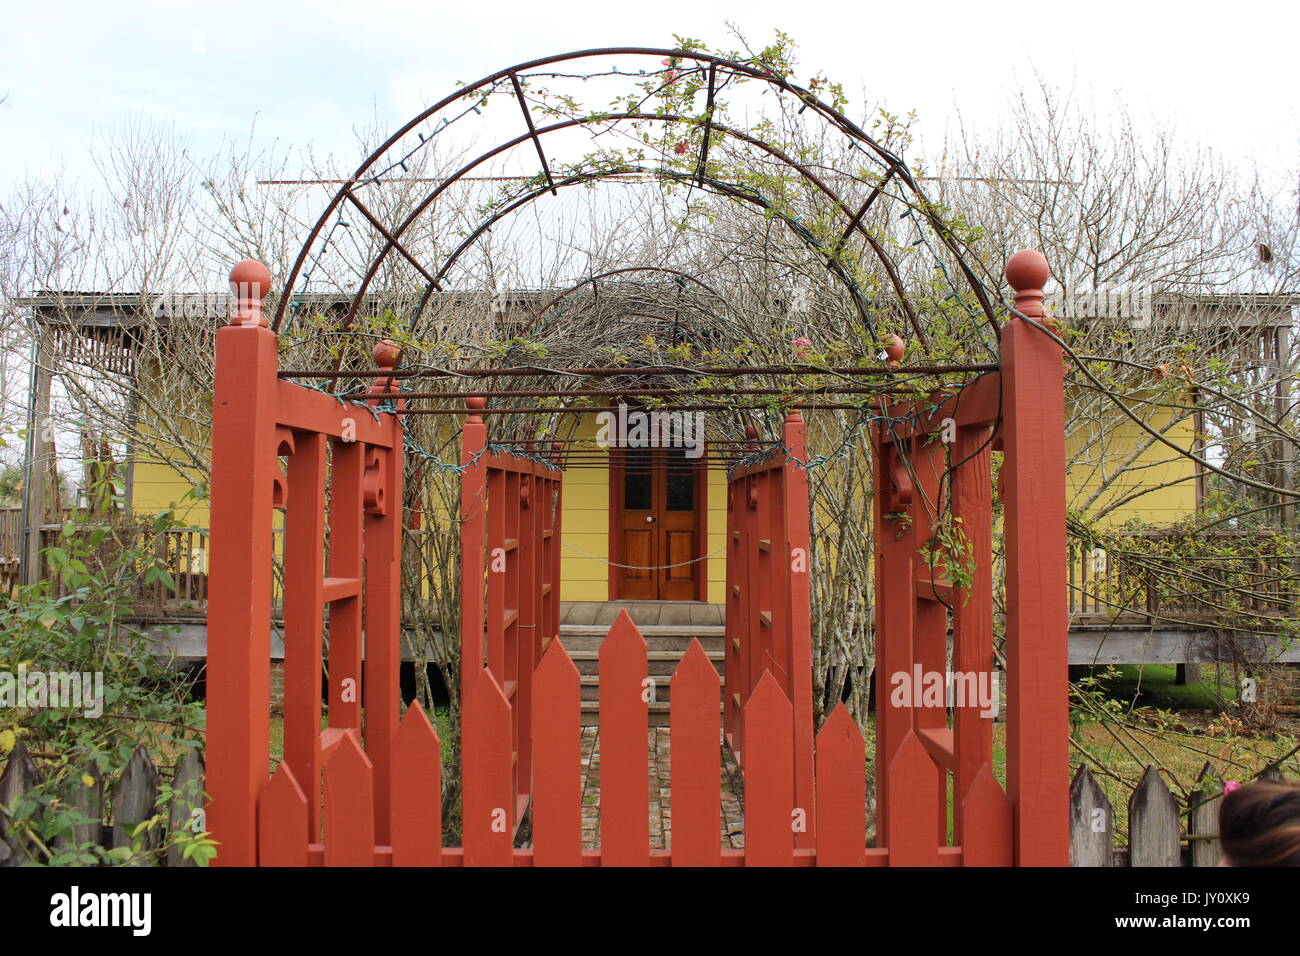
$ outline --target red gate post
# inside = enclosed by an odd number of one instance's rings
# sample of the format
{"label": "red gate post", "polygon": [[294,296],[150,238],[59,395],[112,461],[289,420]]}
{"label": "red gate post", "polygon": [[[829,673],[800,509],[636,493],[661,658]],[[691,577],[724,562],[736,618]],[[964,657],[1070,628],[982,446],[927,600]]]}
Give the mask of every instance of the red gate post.
{"label": "red gate post", "polygon": [[[1014,318],[1001,329],[1004,499],[1005,513],[1007,670],[1008,687],[1007,758],[1008,794],[1014,808],[1015,865],[1068,865],[1068,613],[1066,601],[1066,507],[1063,372],[1061,347],[1021,318]],[[1040,252],[1025,249],[1012,256],[1005,269],[1008,282],[1017,291],[1015,306],[1022,314],[1045,325],[1042,288],[1049,276],[1048,262]]]}
{"label": "red gate post", "polygon": [[810,506],[807,462],[806,427],[798,410],[792,410],[786,415],[783,431],[786,459],[783,487],[787,537],[785,554],[775,557],[787,562],[784,577],[789,583],[789,674],[794,724],[795,807],[805,810],[805,830],[796,832],[795,847],[814,847],[816,831],[816,800],[814,788],[810,569]]}
{"label": "red gate post", "polygon": [[[987,425],[959,427],[951,458],[962,465],[955,470],[952,480],[953,513],[969,543],[975,562],[969,587],[960,590],[953,604],[953,671],[962,674],[988,675],[996,706],[998,689],[991,686],[994,669],[993,638],[992,508],[990,431]],[[979,708],[978,703],[968,699],[953,705],[954,744],[956,764],[953,794],[954,808],[960,808],[982,767],[991,763],[993,743],[993,719]],[[964,844],[961,813],[953,812],[954,843]]]}
{"label": "red gate post", "polygon": [[[394,413],[383,418],[392,435],[390,449],[368,448],[363,490],[364,516],[365,593],[364,618],[365,681],[363,685],[366,754],[374,766],[374,804],[376,841],[382,845],[390,842],[390,803],[393,781],[392,753],[398,726],[400,687],[400,615],[404,440],[399,387],[395,378],[381,375],[368,390],[373,402],[393,401]],[[372,352],[377,368],[394,369],[401,351],[393,342],[380,342]]]}
{"label": "red gate post", "polygon": [[[911,515],[914,488],[892,437],[910,450],[911,441],[898,428],[879,423],[872,428],[875,463],[873,479],[873,526],[875,559],[876,657],[874,675],[876,702],[875,762],[877,809],[877,847],[885,846],[893,809],[889,781],[894,756],[914,726],[915,717],[909,701],[894,706],[894,675],[910,675],[914,656],[913,634],[916,620],[915,577],[917,542]],[[882,399],[881,414],[893,416],[898,410]]]}
{"label": "red gate post", "polygon": [[216,864],[226,866],[257,864],[257,801],[269,777],[269,684],[272,572],[273,484],[282,475],[278,464],[274,399],[278,384],[277,340],[262,314],[261,298],[270,290],[270,273],[263,264],[248,259],[235,265],[229,276],[238,304],[229,324],[217,332],[212,433],[211,522],[207,679],[207,790],[212,798],[207,811],[209,829],[219,844]]}
{"label": "red gate post", "polygon": [[486,464],[481,461],[486,449],[486,427],[479,412],[486,404],[483,398],[466,398],[466,405],[469,411],[462,433],[462,466],[460,511],[462,555],[461,582],[461,704],[464,709],[467,696],[483,669],[485,556],[486,516]]}
{"label": "red gate post", "polygon": [[310,844],[320,839],[321,752],[323,595],[327,465],[325,435],[307,432],[295,435],[294,450],[288,461],[288,490],[285,519],[284,570],[284,761],[306,797],[307,830],[303,835]]}
{"label": "red gate post", "polygon": [[725,654],[724,673],[733,676],[724,688],[723,734],[733,752],[738,751],[742,742],[740,734],[740,689],[745,671],[741,654],[742,638],[740,587],[744,577],[740,569],[741,556],[740,537],[740,516],[743,505],[741,484],[729,478],[727,488],[726,569],[724,627]]}

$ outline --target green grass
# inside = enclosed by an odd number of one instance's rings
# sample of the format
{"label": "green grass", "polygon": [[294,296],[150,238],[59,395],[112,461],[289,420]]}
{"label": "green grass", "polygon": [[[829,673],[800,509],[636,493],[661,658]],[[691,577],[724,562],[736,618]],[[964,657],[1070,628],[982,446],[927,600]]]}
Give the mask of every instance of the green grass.
{"label": "green grass", "polygon": [[[444,767],[450,762],[452,755],[451,739],[452,735],[449,707],[444,706],[435,707],[433,722],[441,745],[441,757]],[[283,758],[284,750],[284,725],[283,716],[273,714],[270,720],[270,744],[271,766],[273,770]],[[323,716],[321,725],[324,730],[327,725],[327,718]]]}
{"label": "green grass", "polygon": [[[1179,799],[1196,788],[1197,779],[1206,762],[1213,764],[1223,780],[1249,780],[1299,743],[1294,735],[1280,734],[1269,736],[1248,735],[1227,731],[1213,735],[1190,728],[1184,730],[1109,726],[1093,720],[1085,720],[1074,729],[1069,754],[1069,772],[1072,779],[1080,764],[1087,763],[1113,807],[1114,830],[1121,845],[1127,842],[1129,796],[1149,765],[1163,768],[1165,782]],[[1189,689],[1173,684],[1175,668],[1147,666],[1139,681],[1148,697],[1142,706],[1158,706],[1176,692]],[[1006,787],[1006,723],[1000,722],[993,726],[993,773],[1000,783]],[[1119,686],[1130,692],[1123,700],[1131,701],[1139,683],[1138,667],[1120,675]],[[869,766],[874,763],[875,720],[870,717],[864,730]],[[1300,778],[1300,755],[1292,755],[1280,765],[1287,778]],[[949,784],[949,827],[951,836],[952,804]],[[1213,691],[1213,674],[1209,674],[1209,689]]]}
{"label": "green grass", "polygon": [[[1176,683],[1176,666],[1171,664],[1116,665],[1117,677],[1102,679],[1099,687],[1108,697],[1136,706],[1152,707],[1171,710],[1194,709],[1216,709],[1237,699],[1237,691],[1231,667],[1224,667],[1220,675],[1217,665],[1203,665],[1201,682],[1182,685]],[[1223,682],[1221,687],[1215,684],[1216,674]],[[1097,668],[1099,677],[1105,668]]]}

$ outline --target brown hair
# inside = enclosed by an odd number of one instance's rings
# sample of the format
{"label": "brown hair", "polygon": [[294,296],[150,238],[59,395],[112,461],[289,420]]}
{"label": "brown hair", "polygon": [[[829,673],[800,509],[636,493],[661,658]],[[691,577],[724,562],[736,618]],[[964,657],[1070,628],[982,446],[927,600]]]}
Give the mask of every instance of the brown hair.
{"label": "brown hair", "polygon": [[1241,867],[1300,866],[1300,784],[1259,781],[1229,792],[1223,797],[1219,812],[1220,843],[1228,864]]}

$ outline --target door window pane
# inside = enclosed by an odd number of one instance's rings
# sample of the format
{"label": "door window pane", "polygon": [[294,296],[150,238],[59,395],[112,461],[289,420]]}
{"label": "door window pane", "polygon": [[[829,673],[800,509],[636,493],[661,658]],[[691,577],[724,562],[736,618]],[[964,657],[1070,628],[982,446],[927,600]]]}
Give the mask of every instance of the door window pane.
{"label": "door window pane", "polygon": [[625,510],[650,510],[652,506],[652,478],[650,470],[650,453],[648,449],[630,450],[626,453],[623,496]]}
{"label": "door window pane", "polygon": [[693,511],[695,507],[695,470],[691,464],[678,460],[670,462],[667,477],[667,507],[669,511]]}

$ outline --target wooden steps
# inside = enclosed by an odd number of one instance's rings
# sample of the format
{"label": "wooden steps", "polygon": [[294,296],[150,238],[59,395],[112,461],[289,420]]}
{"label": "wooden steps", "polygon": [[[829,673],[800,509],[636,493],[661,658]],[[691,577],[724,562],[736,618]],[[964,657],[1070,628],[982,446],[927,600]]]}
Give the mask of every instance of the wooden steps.
{"label": "wooden steps", "polygon": [[[647,645],[648,675],[655,680],[654,700],[648,704],[650,726],[667,726],[670,716],[670,678],[693,640],[698,640],[723,682],[725,628],[721,626],[677,625],[646,625],[639,629]],[[580,675],[582,723],[593,726],[599,722],[599,649],[610,628],[604,625],[567,625],[561,624],[559,638]]]}

